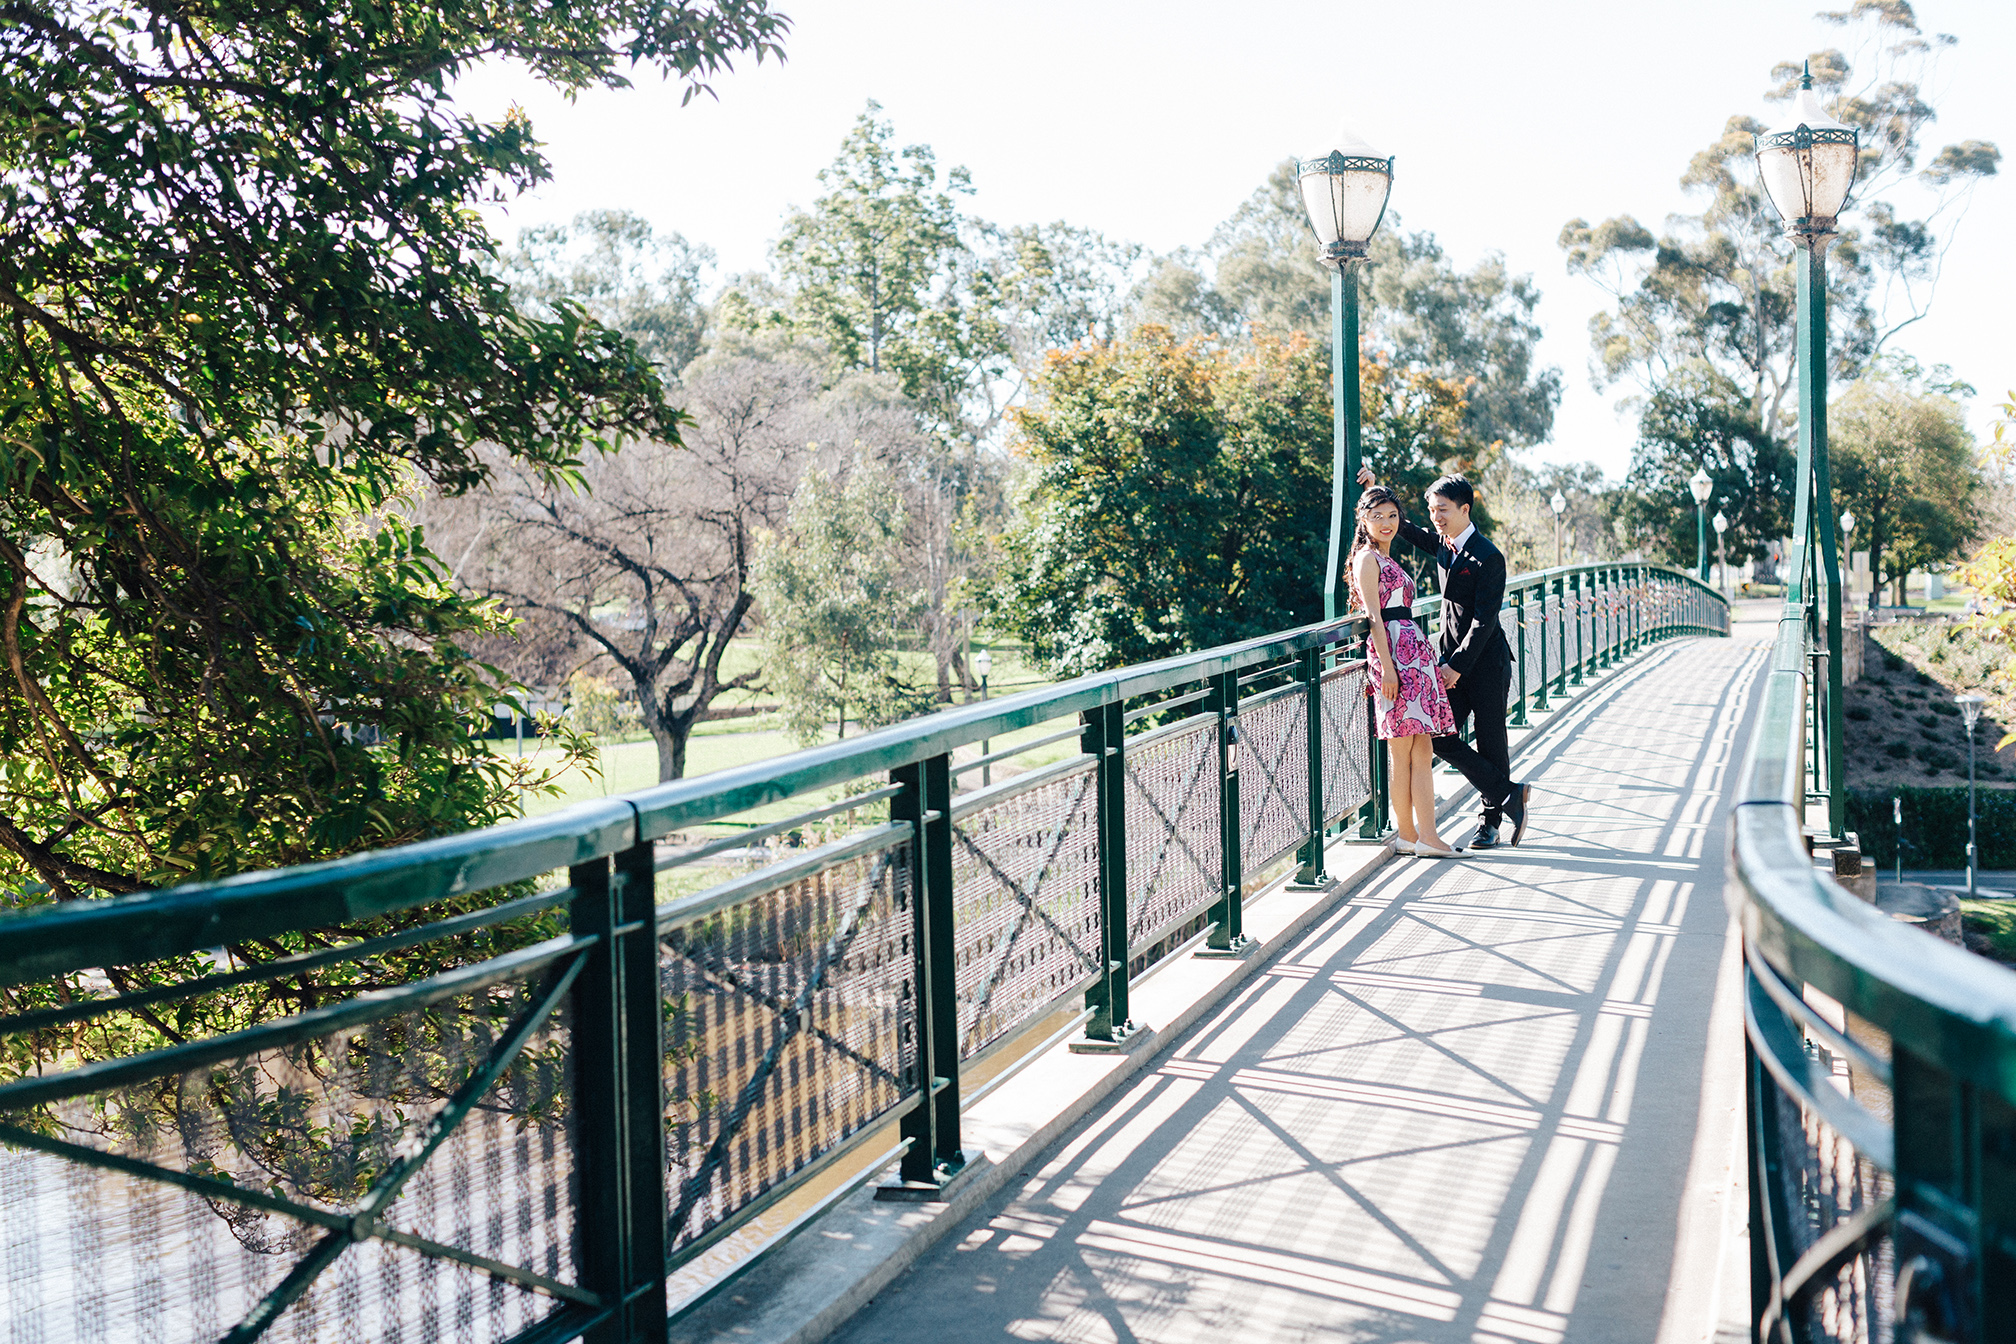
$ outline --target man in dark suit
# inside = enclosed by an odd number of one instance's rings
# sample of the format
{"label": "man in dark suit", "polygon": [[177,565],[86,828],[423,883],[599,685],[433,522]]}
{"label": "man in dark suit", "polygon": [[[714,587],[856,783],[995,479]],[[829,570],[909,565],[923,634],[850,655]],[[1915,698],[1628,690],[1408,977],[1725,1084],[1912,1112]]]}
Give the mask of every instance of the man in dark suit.
{"label": "man in dark suit", "polygon": [[[1475,490],[1463,476],[1450,474],[1435,481],[1425,496],[1434,532],[1401,519],[1399,538],[1436,559],[1442,599],[1439,670],[1455,718],[1456,734],[1434,738],[1434,754],[1452,764],[1475,787],[1482,804],[1478,828],[1467,848],[1478,851],[1498,846],[1501,821],[1512,822],[1511,845],[1520,844],[1527,826],[1531,784],[1511,780],[1506,708],[1513,667],[1499,615],[1507,580],[1504,556],[1470,523]],[[1461,740],[1463,725],[1474,717],[1475,748]],[[1359,470],[1359,485],[1370,487],[1375,478],[1369,466]]]}

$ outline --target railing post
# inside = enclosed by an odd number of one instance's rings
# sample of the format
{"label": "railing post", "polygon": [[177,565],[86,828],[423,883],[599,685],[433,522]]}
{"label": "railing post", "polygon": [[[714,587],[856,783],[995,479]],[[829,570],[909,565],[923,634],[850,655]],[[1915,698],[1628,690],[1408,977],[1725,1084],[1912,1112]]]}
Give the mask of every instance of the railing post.
{"label": "railing post", "polygon": [[941,754],[891,770],[890,781],[904,787],[890,802],[891,821],[908,821],[912,827],[913,984],[922,1097],[901,1122],[901,1135],[910,1141],[899,1166],[900,1183],[877,1192],[884,1198],[931,1200],[966,1165],[960,1137],[959,1043],[954,928],[950,756]]}
{"label": "railing post", "polygon": [[1515,629],[1518,633],[1518,656],[1517,661],[1518,695],[1513,716],[1510,722],[1511,726],[1526,726],[1528,722],[1527,689],[1528,677],[1528,649],[1526,615],[1526,590],[1522,588],[1514,594],[1515,618]]}
{"label": "railing post", "polygon": [[1301,670],[1306,692],[1307,763],[1309,834],[1299,858],[1300,864],[1295,880],[1298,885],[1311,887],[1328,885],[1330,880],[1325,870],[1324,825],[1325,736],[1323,714],[1323,649],[1318,646],[1303,652]]}
{"label": "railing post", "polygon": [[1554,580],[1555,614],[1558,627],[1554,694],[1558,697],[1565,697],[1567,689],[1568,649],[1569,638],[1568,621],[1567,576],[1560,576]]}
{"label": "railing post", "polygon": [[582,1207],[596,1213],[580,1220],[582,1286],[618,1308],[583,1337],[592,1344],[658,1344],[666,1339],[666,1217],[662,1089],[663,1056],[654,888],[655,847],[645,842],[622,851],[614,861],[598,859],[570,868],[572,931],[598,940],[573,988],[577,1159]]}
{"label": "railing post", "polygon": [[1575,654],[1569,684],[1580,687],[1583,683],[1585,667],[1582,573],[1578,571],[1570,576],[1572,595],[1569,610],[1573,622]]}
{"label": "railing post", "polygon": [[1096,760],[1102,963],[1101,977],[1086,992],[1086,1005],[1092,1012],[1084,1040],[1074,1043],[1073,1049],[1100,1051],[1117,1049],[1135,1029],[1130,1017],[1128,970],[1129,963],[1124,740],[1124,703],[1117,701],[1085,712],[1085,728],[1081,738],[1084,751]]}
{"label": "railing post", "polygon": [[1534,705],[1535,711],[1544,711],[1549,708],[1548,689],[1548,676],[1547,635],[1549,622],[1547,600],[1547,584],[1543,582],[1534,590],[1539,594],[1538,613],[1538,646],[1539,656],[1538,677]]}
{"label": "railing post", "polygon": [[1235,670],[1213,676],[1209,703],[1218,715],[1218,762],[1220,782],[1221,895],[1209,912],[1214,926],[1207,940],[1207,951],[1221,953],[1243,952],[1246,940],[1243,934],[1243,860],[1240,785],[1238,766],[1240,729],[1238,723],[1239,673]]}

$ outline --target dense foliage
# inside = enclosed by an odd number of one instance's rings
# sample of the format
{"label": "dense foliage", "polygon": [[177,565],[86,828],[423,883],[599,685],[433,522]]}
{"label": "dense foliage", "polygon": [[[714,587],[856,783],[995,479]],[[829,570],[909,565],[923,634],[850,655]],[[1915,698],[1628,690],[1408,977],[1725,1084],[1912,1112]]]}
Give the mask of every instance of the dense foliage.
{"label": "dense foliage", "polygon": [[[1209,646],[1321,618],[1321,572],[1328,537],[1332,440],[1328,350],[1298,334],[1283,338],[1261,334],[1236,352],[1148,325],[1117,342],[1083,344],[1052,356],[1038,387],[1041,400],[1016,418],[1026,474],[992,596],[997,617],[1061,675],[1080,674]],[[1369,360],[1364,365],[1366,459],[1405,495],[1415,497],[1441,470],[1473,466],[1475,443],[1464,434],[1462,389],[1428,375]]]}
{"label": "dense foliage", "polygon": [[452,589],[421,535],[387,516],[418,473],[456,491],[484,478],[477,443],[559,476],[588,448],[678,430],[653,370],[630,342],[562,306],[543,319],[520,315],[487,265],[492,248],[472,205],[539,181],[546,169],[522,117],[485,125],[456,110],[450,81],[479,59],[509,56],[564,90],[623,85],[626,63],[652,64],[698,88],[737,51],[774,52],[782,23],[760,0],[723,0],[705,9],[611,0],[574,7],[305,3],[262,7],[48,1],[0,6],[0,295],[9,315],[0,350],[0,645],[8,667],[0,695],[0,868],[13,903],[124,891],[457,830],[516,809],[516,782],[466,728],[503,689],[456,641],[497,627],[501,613]]}

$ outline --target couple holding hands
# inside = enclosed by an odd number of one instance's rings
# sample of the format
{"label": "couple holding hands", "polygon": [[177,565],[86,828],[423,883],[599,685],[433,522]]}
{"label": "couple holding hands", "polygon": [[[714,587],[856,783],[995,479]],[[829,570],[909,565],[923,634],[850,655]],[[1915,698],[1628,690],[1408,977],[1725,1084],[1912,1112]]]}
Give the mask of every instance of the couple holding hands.
{"label": "couple holding hands", "polygon": [[[1474,851],[1497,847],[1501,822],[1512,823],[1511,845],[1519,845],[1527,828],[1532,785],[1511,780],[1506,715],[1513,661],[1499,618],[1507,578],[1503,554],[1470,523],[1475,490],[1463,476],[1442,476],[1425,495],[1433,532],[1405,520],[1399,497],[1366,467],[1357,474],[1361,487],[1349,572],[1353,596],[1372,619],[1370,669],[1377,701],[1376,736],[1389,742],[1398,853],[1452,858],[1459,850],[1443,841],[1436,830],[1432,759],[1447,759],[1474,786],[1483,805],[1478,826],[1467,847]],[[1439,657],[1411,616],[1416,586],[1390,553],[1396,538],[1437,559],[1443,601]],[[1474,716],[1474,747],[1463,741],[1459,730]]]}

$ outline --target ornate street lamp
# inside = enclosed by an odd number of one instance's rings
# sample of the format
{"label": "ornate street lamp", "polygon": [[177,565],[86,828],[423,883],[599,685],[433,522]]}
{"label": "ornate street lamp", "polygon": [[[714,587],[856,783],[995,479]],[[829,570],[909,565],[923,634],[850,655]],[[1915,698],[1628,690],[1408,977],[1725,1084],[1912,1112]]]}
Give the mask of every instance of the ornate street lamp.
{"label": "ornate street lamp", "polygon": [[1343,130],[1316,156],[1298,160],[1298,184],[1325,264],[1334,268],[1332,283],[1333,433],[1333,507],[1323,593],[1325,620],[1335,619],[1340,614],[1337,596],[1345,523],[1355,509],[1360,451],[1361,390],[1359,372],[1358,273],[1385,212],[1392,181],[1392,156],[1381,155],[1353,132]]}
{"label": "ornate street lamp", "polygon": [[1563,493],[1557,489],[1549,502],[1549,506],[1554,515],[1555,521],[1556,551],[1556,568],[1563,564],[1562,545],[1562,518],[1568,503]]}
{"label": "ornate street lamp", "polygon": [[[984,647],[973,656],[973,669],[979,679],[982,703],[988,699],[988,682],[993,664],[991,652]],[[991,785],[991,765],[982,764],[982,787]],[[983,739],[981,743],[981,753],[983,757],[990,753],[991,740]]]}
{"label": "ornate street lamp", "polygon": [[1713,482],[1704,469],[1697,467],[1697,471],[1688,482],[1691,493],[1697,505],[1697,575],[1704,584],[1709,580],[1708,572],[1705,505],[1713,489]]}
{"label": "ornate street lamp", "polygon": [[[1842,607],[1826,442],[1826,363],[1825,252],[1856,176],[1859,151],[1856,131],[1826,114],[1813,92],[1809,65],[1802,77],[1795,108],[1786,123],[1755,138],[1759,176],[1796,249],[1798,421],[1798,472],[1793,536],[1824,573],[1826,593],[1827,687],[1825,739],[1830,833],[1838,837],[1845,833],[1846,815],[1842,667]],[[1795,576],[1788,576],[1787,602],[1803,602],[1810,593],[1802,560]]]}
{"label": "ornate street lamp", "polygon": [[1729,580],[1729,571],[1726,558],[1725,534],[1730,522],[1719,508],[1711,523],[1717,537],[1717,562],[1721,577],[1721,585],[1729,600],[1733,602],[1733,594]]}
{"label": "ornate street lamp", "polygon": [[1956,695],[1956,701],[1961,711],[1968,740],[1969,787],[1968,832],[1969,837],[1967,849],[1968,865],[1967,891],[1970,898],[1976,897],[1977,891],[1978,854],[1976,842],[1976,787],[1975,730],[1986,697],[1977,693]]}

